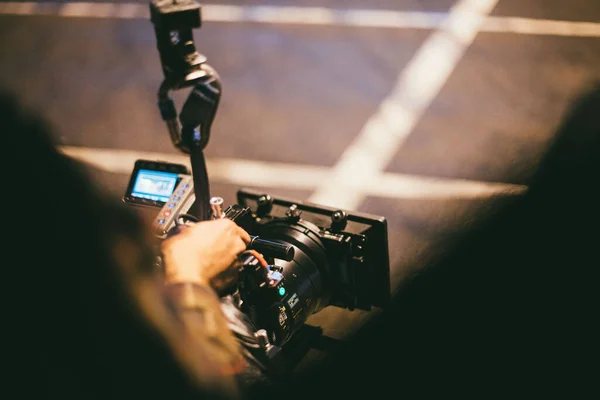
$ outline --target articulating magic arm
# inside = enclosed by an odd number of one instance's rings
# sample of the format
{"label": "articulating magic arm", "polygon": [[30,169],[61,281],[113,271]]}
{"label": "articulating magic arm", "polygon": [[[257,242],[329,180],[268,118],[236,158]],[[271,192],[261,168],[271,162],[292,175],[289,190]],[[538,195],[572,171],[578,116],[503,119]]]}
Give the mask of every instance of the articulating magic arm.
{"label": "articulating magic arm", "polygon": [[[188,82],[183,86],[179,82],[174,85],[172,81],[165,79],[161,85],[158,94],[158,103],[162,118],[166,122],[172,142],[176,148],[189,155],[193,149],[204,149],[210,139],[210,129],[218,107],[221,94],[221,85],[220,78],[214,69],[207,64],[201,64],[198,72],[200,76]],[[187,86],[194,86],[182,108],[181,112],[178,116],[174,103],[170,95],[171,91]]]}
{"label": "articulating magic arm", "polygon": [[[210,137],[210,129],[218,107],[221,94],[221,81],[216,71],[206,63],[206,57],[197,52],[194,43],[192,30],[201,26],[200,4],[193,0],[154,0],[150,2],[151,19],[154,25],[163,72],[165,78],[158,91],[158,104],[162,117],[168,128],[172,143],[181,151],[190,154],[196,199],[192,212],[199,220],[207,220],[211,218],[209,183],[203,151]],[[171,91],[185,88],[193,88],[182,108],[181,113],[178,115],[174,102],[170,96]]]}

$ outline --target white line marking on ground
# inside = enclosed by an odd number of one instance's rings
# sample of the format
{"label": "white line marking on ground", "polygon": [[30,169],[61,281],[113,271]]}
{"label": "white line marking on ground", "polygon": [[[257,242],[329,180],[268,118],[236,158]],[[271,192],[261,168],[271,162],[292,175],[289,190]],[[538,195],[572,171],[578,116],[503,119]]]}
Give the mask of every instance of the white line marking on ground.
{"label": "white line marking on ground", "polygon": [[400,74],[396,83],[388,97],[383,101],[378,110],[367,122],[358,136],[345,151],[334,168],[330,177],[321,181],[321,185],[309,200],[316,203],[334,206],[351,210],[358,207],[365,195],[352,186],[355,181],[373,182],[387,166],[443,86],[468,47],[473,41],[486,15],[491,11],[499,0],[460,0],[451,9],[447,18],[443,21],[440,29],[431,34],[405,68]]}
{"label": "white line marking on ground", "polygon": [[539,35],[566,36],[579,37],[600,37],[600,23],[563,21],[510,17],[488,17],[484,25],[481,30],[483,32],[498,32],[522,34]]}
{"label": "white line marking on ground", "polygon": [[[218,22],[251,22],[273,24],[332,25],[354,27],[379,28],[438,29],[448,14],[444,12],[432,12],[356,9],[333,9],[317,7],[253,6],[202,4],[203,21]],[[1,2],[0,7],[0,15],[47,15],[67,17],[138,19],[149,19],[148,5],[140,3],[97,3],[81,2],[61,3],[45,2],[41,3],[31,2]],[[526,18],[490,16],[480,28],[480,32],[486,32],[589,37],[600,37],[600,23],[549,20]]]}
{"label": "white line marking on ground", "polygon": [[447,14],[440,12],[398,11],[358,9],[332,9],[317,7],[292,7],[270,6],[240,6],[210,5],[203,9],[203,16],[212,21],[227,22],[235,22],[239,21],[250,22],[286,24],[331,25],[383,28],[401,27],[422,28],[431,29],[437,27]]}
{"label": "white line marking on ground", "polygon": [[[372,182],[355,182],[355,187],[363,193],[382,197],[411,199],[464,198],[484,198],[499,195],[509,195],[520,194],[527,190],[525,186],[500,183],[490,183],[467,180],[424,177],[412,175],[387,173],[378,175]],[[330,168],[297,164],[277,163],[269,163],[246,160],[218,158],[220,159],[207,159],[207,168],[211,182],[215,182],[264,188],[282,188],[314,190],[325,175],[330,172]],[[186,155],[135,151],[62,146],[61,151],[69,156],[111,173],[128,174],[132,172],[135,161],[139,159],[159,160],[184,164],[190,167],[189,159]]]}

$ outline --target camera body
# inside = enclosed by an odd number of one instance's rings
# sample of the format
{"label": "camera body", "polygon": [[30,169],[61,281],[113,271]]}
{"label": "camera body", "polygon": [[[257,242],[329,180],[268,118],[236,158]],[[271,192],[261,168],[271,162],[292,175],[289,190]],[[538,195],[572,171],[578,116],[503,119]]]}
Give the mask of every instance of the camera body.
{"label": "camera body", "polygon": [[[242,267],[236,289],[241,299],[240,308],[253,322],[256,328],[265,330],[270,345],[282,347],[305,323],[310,316],[329,306],[353,309],[369,310],[373,307],[383,307],[391,297],[387,226],[386,218],[369,214],[348,211],[282,197],[274,197],[256,190],[240,189],[237,193],[237,203],[229,205],[219,217],[229,218],[249,233],[253,239],[249,247],[259,252],[268,265],[263,265],[247,258]],[[193,180],[185,172],[184,167],[158,161],[137,160],[123,200],[129,204],[155,207],[158,211],[153,223],[154,234],[163,240],[175,225],[179,216],[188,215],[195,202]],[[153,200],[158,195],[162,201],[149,204],[138,200],[140,194]],[[168,200],[164,197],[166,187],[173,188]],[[152,173],[151,168],[157,169],[157,173]]]}

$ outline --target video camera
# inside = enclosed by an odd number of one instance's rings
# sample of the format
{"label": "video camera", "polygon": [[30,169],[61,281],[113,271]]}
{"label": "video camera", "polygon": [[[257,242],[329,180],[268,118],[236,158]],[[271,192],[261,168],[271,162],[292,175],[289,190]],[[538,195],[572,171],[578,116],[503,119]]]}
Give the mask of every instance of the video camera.
{"label": "video camera", "polygon": [[[154,233],[160,239],[165,239],[177,224],[217,218],[230,218],[251,235],[252,241],[243,257],[243,263],[234,292],[238,297],[237,307],[249,318],[264,351],[270,355],[277,354],[305,324],[310,316],[329,306],[365,310],[382,306],[391,298],[387,227],[384,217],[334,208],[277,196],[250,189],[240,189],[237,193],[237,203],[225,206],[222,198],[210,196],[206,167],[202,151],[210,136],[210,128],[221,96],[221,83],[216,71],[206,64],[206,57],[197,53],[193,41],[192,29],[201,26],[200,6],[194,0],[154,0],[149,4],[165,79],[158,90],[158,105],[174,145],[183,152],[190,155],[191,171],[185,165],[153,160],[139,160],[135,163],[124,198],[130,204],[156,208],[158,212],[153,222]],[[179,116],[168,92],[188,87],[194,87]]]}
{"label": "video camera", "polygon": [[[259,328],[267,330],[270,344],[281,346],[302,326],[309,316],[331,305],[348,309],[369,310],[373,307],[382,307],[390,297],[387,225],[385,218],[363,213],[352,212],[271,195],[250,189],[242,189],[237,192],[237,203],[223,208],[222,198],[213,197],[213,218],[229,218],[247,231],[253,238],[248,248],[258,251],[268,263],[267,267],[247,262],[243,265],[239,285],[243,308]],[[180,217],[186,218],[195,201],[193,179],[184,165],[147,160],[137,160],[124,198],[127,203],[160,208],[153,222],[154,235],[163,240],[177,224]]]}

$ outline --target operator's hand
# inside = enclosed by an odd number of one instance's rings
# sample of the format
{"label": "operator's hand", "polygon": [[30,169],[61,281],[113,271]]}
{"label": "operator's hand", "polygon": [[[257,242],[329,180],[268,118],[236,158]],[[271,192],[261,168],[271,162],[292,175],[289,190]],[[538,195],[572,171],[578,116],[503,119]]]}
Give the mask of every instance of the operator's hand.
{"label": "operator's hand", "polygon": [[208,221],[202,221],[190,226],[180,226],[178,233],[165,239],[161,245],[162,256],[165,269],[165,278],[167,283],[175,283],[188,282],[211,286],[216,290],[223,285],[227,275],[228,271],[237,270],[235,267],[239,266],[238,255],[245,250],[250,241],[250,237],[248,233],[232,221],[226,218]]}

